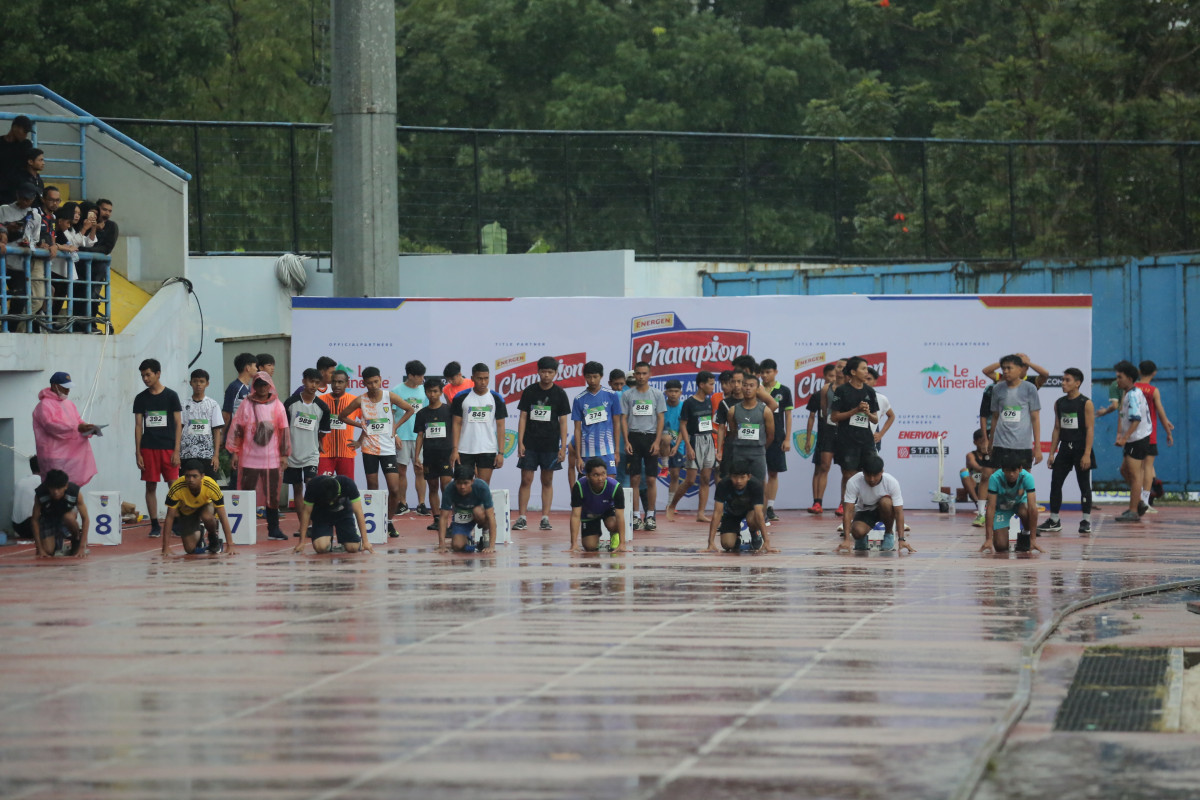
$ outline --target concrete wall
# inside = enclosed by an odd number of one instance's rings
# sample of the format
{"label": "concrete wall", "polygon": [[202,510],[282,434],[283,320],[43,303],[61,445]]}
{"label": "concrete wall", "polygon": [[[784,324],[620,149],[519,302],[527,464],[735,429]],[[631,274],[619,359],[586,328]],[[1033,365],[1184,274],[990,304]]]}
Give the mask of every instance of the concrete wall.
{"label": "concrete wall", "polygon": [[[140,481],[134,454],[132,402],[135,395],[144,389],[137,367],[143,358],[152,357],[163,363],[162,383],[182,394],[187,390],[187,363],[194,351],[193,342],[198,339],[198,318],[183,286],[175,285],[160,290],[122,334],[110,337],[77,335],[0,334],[0,419],[13,419],[13,445],[17,452],[16,477],[27,475],[26,458],[35,452],[31,420],[37,396],[55,370],[71,373],[75,386],[71,396],[87,422],[109,424],[102,437],[91,440],[99,471],[88,488],[120,491],[122,498],[144,508],[144,485]],[[0,521],[0,526],[9,526],[7,513]],[[160,502],[166,486],[159,484]]]}
{"label": "concrete wall", "polygon": [[601,252],[500,255],[436,255],[402,256],[400,260],[400,284],[402,296],[419,297],[602,296],[625,296],[626,267],[633,263],[633,251],[608,251]]}

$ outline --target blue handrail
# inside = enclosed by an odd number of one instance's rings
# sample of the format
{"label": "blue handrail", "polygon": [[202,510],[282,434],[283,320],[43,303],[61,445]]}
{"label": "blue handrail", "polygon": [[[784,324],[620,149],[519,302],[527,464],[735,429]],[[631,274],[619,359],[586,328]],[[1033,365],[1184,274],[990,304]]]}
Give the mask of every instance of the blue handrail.
{"label": "blue handrail", "polygon": [[[75,117],[53,116],[26,114],[32,121],[39,122],[71,123],[85,125],[92,125],[146,158],[156,165],[186,181],[191,181],[191,175],[181,168],[79,107],[40,84],[0,86],[0,96],[7,95],[32,94],[52,101],[76,115]],[[0,119],[11,119],[19,115],[15,112],[0,111]]]}
{"label": "blue handrail", "polygon": [[[109,325],[111,309],[111,256],[96,252],[79,252],[75,271],[86,265],[104,265],[101,277],[97,279],[99,267],[95,266],[82,272],[87,277],[62,277],[52,273],[49,250],[8,244],[1,258],[5,272],[0,278],[0,332],[13,332],[17,325],[25,323],[28,331],[38,328],[45,332],[98,332],[97,323],[105,328]],[[13,269],[7,261],[10,256],[20,257],[21,269]],[[19,291],[9,292],[11,282]],[[39,259],[35,268],[34,258]]]}

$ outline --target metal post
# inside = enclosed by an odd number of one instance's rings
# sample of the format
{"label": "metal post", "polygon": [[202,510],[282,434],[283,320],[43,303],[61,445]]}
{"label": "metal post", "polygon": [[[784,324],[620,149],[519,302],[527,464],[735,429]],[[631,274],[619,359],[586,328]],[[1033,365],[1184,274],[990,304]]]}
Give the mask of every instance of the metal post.
{"label": "metal post", "polygon": [[657,143],[658,137],[651,135],[651,208],[654,244],[654,250],[656,257],[661,258],[661,243],[658,201]]}
{"label": "metal post", "polygon": [[561,156],[563,163],[563,174],[564,190],[563,194],[565,239],[565,249],[569,252],[573,251],[572,221],[572,205],[573,195],[571,189],[571,178],[569,154],[569,136],[563,135],[562,140]]}
{"label": "metal post", "polygon": [[1185,157],[1186,149],[1185,145],[1177,145],[1177,166],[1179,189],[1180,216],[1182,229],[1182,249],[1186,251],[1191,249],[1190,221],[1188,215],[1186,183]]}
{"label": "metal post", "polygon": [[200,157],[200,138],[199,125],[193,124],[193,179],[197,225],[198,252],[207,252],[204,227],[203,184],[203,172]]}
{"label": "metal post", "polygon": [[1094,189],[1094,207],[1095,233],[1097,248],[1097,256],[1101,258],[1104,256],[1103,229],[1103,204],[1101,186],[1100,148],[1098,144],[1092,145]]}
{"label": "metal post", "polygon": [[294,125],[289,125],[290,175],[292,223],[291,249],[294,254],[300,251],[299,238],[300,219],[299,214],[297,177],[296,170],[297,162],[296,129]]}
{"label": "metal post", "polygon": [[741,159],[742,206],[743,248],[743,255],[748,258],[751,253],[750,243],[749,202],[748,146],[746,138],[742,138]]}
{"label": "metal post", "polygon": [[1007,166],[1009,197],[1010,222],[1009,226],[1010,246],[1010,258],[1015,261],[1017,256],[1016,249],[1015,194],[1014,145],[1010,143],[1007,147]]}
{"label": "metal post", "polygon": [[[397,180],[398,167],[396,122],[397,100],[395,45],[395,3],[391,0],[339,0],[333,4],[333,79],[332,83],[334,154],[333,256],[335,296],[344,297],[396,297],[400,292]],[[415,260],[406,260],[406,269],[418,269]]]}
{"label": "metal post", "polygon": [[477,245],[477,254],[483,254],[482,220],[481,207],[481,182],[478,131],[473,131],[472,135],[473,155],[474,184],[475,230]]}
{"label": "metal post", "polygon": [[831,142],[831,156],[833,189],[832,196],[832,216],[835,235],[835,251],[836,260],[841,261],[844,253],[842,231],[839,218],[840,198],[840,182],[838,152],[838,144],[836,140]]}
{"label": "metal post", "polygon": [[927,143],[922,139],[920,146],[922,186],[922,220],[923,248],[925,260],[930,258],[930,237],[928,181]]}

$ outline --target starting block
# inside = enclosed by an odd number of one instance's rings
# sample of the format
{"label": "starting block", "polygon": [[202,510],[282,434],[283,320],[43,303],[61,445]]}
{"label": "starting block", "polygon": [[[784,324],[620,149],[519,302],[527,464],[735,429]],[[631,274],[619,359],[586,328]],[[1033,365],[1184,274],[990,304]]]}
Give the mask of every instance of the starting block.
{"label": "starting block", "polygon": [[[240,546],[254,546],[257,542],[256,491],[231,490],[224,492],[226,516],[228,517],[233,544]],[[163,534],[170,535],[170,531]]]}
{"label": "starting block", "polygon": [[115,491],[94,491],[85,493],[84,500],[92,518],[91,525],[86,538],[86,543],[90,545],[120,545],[122,541],[122,524],[120,494]]}
{"label": "starting block", "polygon": [[[512,544],[512,533],[510,521],[510,507],[509,490],[492,490],[493,508],[496,521],[496,544]],[[474,530],[476,544],[484,533],[483,529],[477,526]]]}
{"label": "starting block", "polygon": [[360,492],[362,500],[362,508],[366,529],[368,542],[373,545],[386,544],[388,540],[387,523],[389,518],[388,511],[388,491],[384,489],[376,490],[367,489]]}

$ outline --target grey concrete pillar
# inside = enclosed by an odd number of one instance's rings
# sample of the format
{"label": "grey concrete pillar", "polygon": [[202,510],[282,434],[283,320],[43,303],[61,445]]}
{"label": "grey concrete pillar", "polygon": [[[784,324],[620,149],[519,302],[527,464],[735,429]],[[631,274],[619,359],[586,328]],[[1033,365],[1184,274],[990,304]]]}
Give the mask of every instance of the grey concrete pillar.
{"label": "grey concrete pillar", "polygon": [[399,296],[396,120],[397,86],[395,59],[395,0],[332,0],[333,38],[332,108],[333,112],[333,267],[335,296]]}

